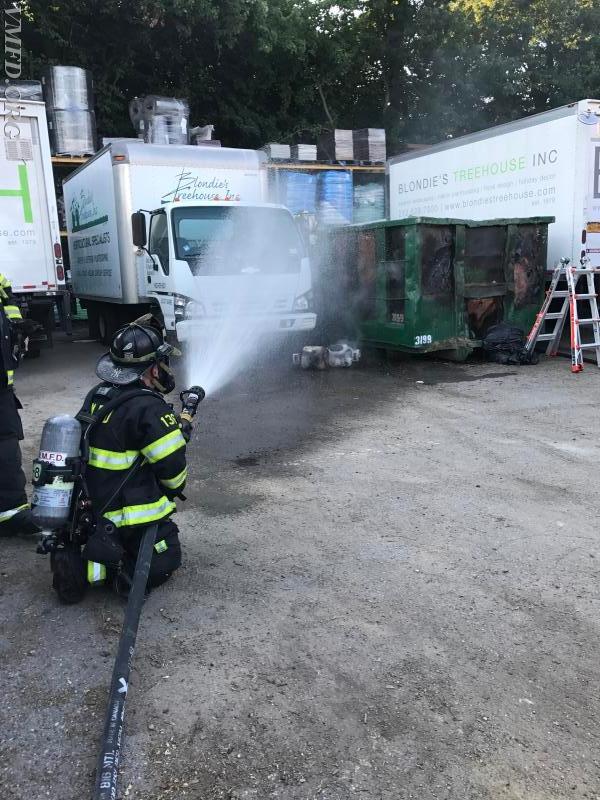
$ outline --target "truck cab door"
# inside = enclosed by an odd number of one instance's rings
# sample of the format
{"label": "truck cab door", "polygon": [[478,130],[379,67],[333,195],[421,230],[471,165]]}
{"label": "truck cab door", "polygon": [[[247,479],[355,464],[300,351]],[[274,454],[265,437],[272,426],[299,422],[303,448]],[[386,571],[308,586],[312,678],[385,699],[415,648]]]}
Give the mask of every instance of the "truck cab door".
{"label": "truck cab door", "polygon": [[148,294],[154,296],[160,304],[167,330],[175,330],[174,299],[169,287],[170,262],[168,228],[167,216],[165,212],[157,212],[151,216],[148,246],[150,256],[146,255],[146,284]]}
{"label": "truck cab door", "polygon": [[167,224],[167,218],[165,212],[159,212],[151,215],[148,248],[149,252],[152,258],[148,259],[146,268],[148,283],[153,286],[155,290],[165,291],[167,282],[164,278],[169,275],[169,244]]}

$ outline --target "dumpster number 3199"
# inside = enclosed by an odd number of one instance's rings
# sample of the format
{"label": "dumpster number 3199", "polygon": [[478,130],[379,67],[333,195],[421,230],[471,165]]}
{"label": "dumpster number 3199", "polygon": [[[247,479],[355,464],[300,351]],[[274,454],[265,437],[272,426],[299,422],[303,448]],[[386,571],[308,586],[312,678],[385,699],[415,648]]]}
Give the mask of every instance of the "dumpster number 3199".
{"label": "dumpster number 3199", "polygon": [[432,335],[419,335],[415,336],[415,346],[430,344],[432,343]]}

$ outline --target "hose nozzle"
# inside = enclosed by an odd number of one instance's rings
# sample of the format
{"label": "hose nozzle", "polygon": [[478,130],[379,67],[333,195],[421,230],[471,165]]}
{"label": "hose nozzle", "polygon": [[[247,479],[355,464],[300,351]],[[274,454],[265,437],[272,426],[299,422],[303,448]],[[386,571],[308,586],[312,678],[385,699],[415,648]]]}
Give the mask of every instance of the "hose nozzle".
{"label": "hose nozzle", "polygon": [[205,392],[203,388],[199,386],[193,386],[186,390],[180,393],[180,398],[183,407],[180,418],[191,422],[196,414],[199,404],[205,397]]}

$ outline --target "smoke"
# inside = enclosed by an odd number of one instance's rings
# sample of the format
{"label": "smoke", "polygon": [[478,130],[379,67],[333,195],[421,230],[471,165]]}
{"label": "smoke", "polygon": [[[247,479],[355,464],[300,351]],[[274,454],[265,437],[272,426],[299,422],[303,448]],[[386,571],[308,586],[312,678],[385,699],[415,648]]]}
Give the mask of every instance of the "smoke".
{"label": "smoke", "polygon": [[184,366],[188,384],[200,384],[209,396],[224,387],[251,363],[282,343],[286,335],[280,324],[290,314],[297,297],[310,288],[309,262],[303,261],[304,245],[290,213],[275,207],[216,206],[211,208],[181,209],[175,212],[176,235],[180,256],[186,259],[195,278],[196,292],[185,323]]}

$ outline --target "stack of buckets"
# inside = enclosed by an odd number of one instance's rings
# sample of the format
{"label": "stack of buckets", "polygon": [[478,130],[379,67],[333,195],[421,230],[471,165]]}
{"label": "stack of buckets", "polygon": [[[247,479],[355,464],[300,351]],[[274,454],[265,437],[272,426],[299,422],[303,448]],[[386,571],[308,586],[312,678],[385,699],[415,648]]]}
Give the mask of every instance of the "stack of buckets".
{"label": "stack of buckets", "polygon": [[93,86],[90,72],[79,67],[61,66],[52,66],[45,69],[42,78],[42,84],[50,137],[52,155],[79,156],[89,155],[95,153],[96,129],[93,107]]}

